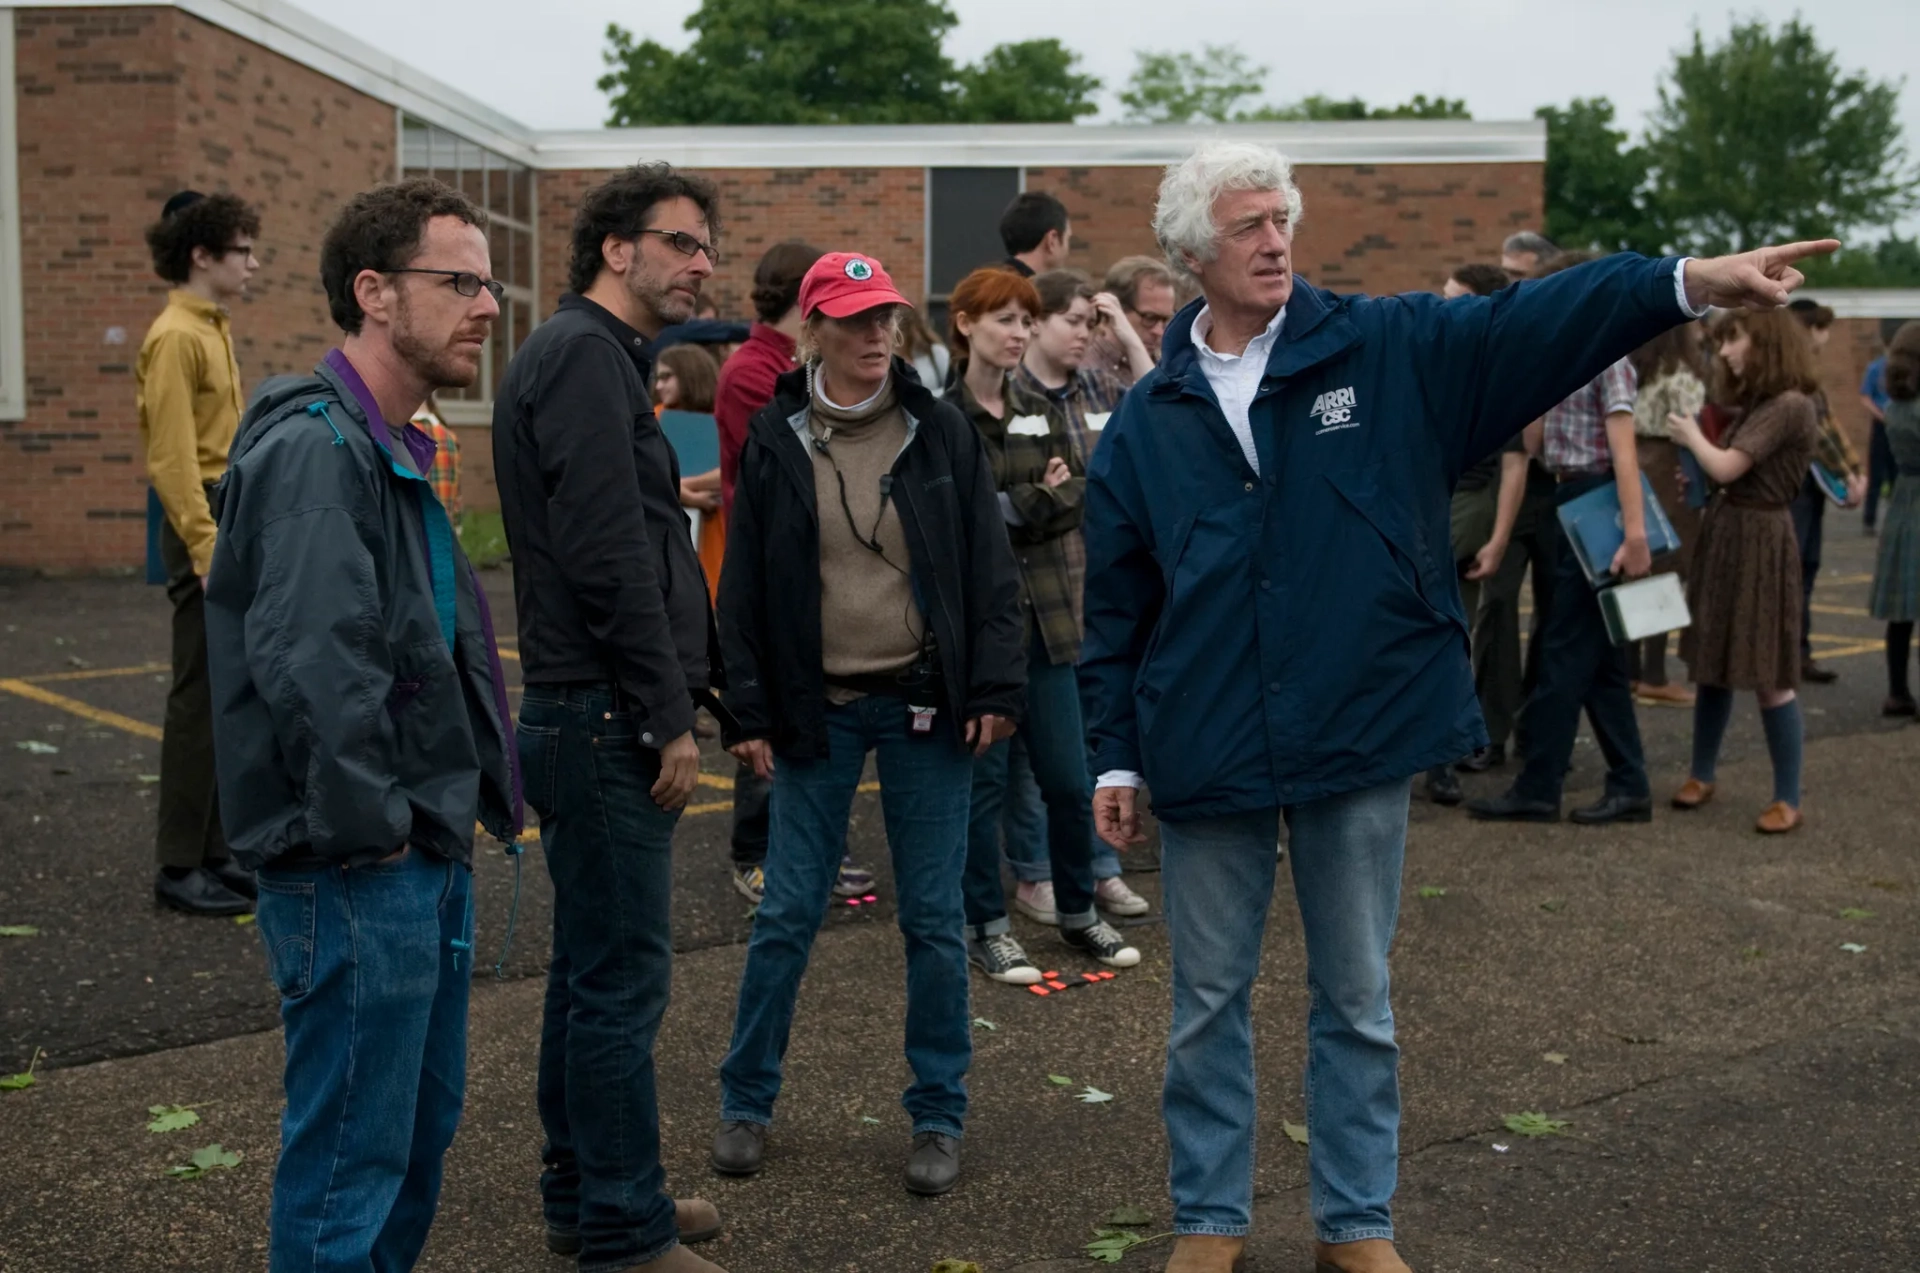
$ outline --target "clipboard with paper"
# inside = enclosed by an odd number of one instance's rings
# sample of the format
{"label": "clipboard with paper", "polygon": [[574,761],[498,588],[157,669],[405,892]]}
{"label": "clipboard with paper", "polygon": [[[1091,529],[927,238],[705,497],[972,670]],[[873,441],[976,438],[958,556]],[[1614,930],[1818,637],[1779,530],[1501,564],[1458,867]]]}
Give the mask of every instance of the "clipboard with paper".
{"label": "clipboard with paper", "polygon": [[[1678,575],[1668,573],[1622,583],[1611,574],[1611,565],[1626,537],[1616,485],[1609,482],[1559,507],[1557,515],[1588,581],[1595,589],[1610,636],[1616,645],[1688,627],[1692,620]],[[1681,540],[1643,473],[1641,479],[1645,524],[1650,551],[1655,557],[1678,550]]]}

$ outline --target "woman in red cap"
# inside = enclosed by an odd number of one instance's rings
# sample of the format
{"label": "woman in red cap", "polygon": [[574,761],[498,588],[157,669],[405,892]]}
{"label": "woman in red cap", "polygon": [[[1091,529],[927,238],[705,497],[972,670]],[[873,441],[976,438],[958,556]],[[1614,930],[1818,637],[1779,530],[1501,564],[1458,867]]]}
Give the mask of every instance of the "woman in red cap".
{"label": "woman in red cap", "polygon": [[1018,579],[985,449],[963,413],[936,398],[893,352],[906,301],[873,257],[831,252],[812,265],[801,285],[801,368],[778,379],[774,400],[753,419],[739,465],[719,607],[730,707],[741,728],[729,750],[773,783],[764,897],[755,917],[729,1052],[721,1066],[722,1111],[711,1162],[723,1174],[752,1175],[760,1169],[800,979],[832,893],[855,792],[869,751],[876,752],[907,967],[906,1055],[915,1076],[902,1101],[913,1123],[905,1186],[918,1194],[943,1194],[957,1182],[971,1048],[961,886],[974,758],[1010,732],[1023,704],[1026,663]]}

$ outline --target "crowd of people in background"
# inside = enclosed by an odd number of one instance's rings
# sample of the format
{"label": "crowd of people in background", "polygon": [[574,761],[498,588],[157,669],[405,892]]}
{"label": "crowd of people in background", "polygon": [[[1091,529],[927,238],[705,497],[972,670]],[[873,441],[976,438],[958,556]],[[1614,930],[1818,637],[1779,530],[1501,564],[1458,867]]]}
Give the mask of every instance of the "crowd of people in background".
{"label": "crowd of people in background", "polygon": [[[1801,826],[1801,682],[1831,680],[1808,642],[1825,504],[1859,506],[1880,537],[1870,613],[1887,622],[1888,716],[1916,714],[1906,666],[1920,600],[1920,323],[1900,328],[1862,387],[1876,421],[1865,467],[1836,423],[1815,363],[1832,311],[1784,299],[1811,244],[1711,260],[1598,259],[1520,232],[1494,262],[1459,264],[1432,295],[1341,297],[1294,278],[1290,239],[1302,205],[1285,159],[1256,145],[1216,143],[1167,170],[1152,228],[1164,254],[1120,258],[1097,280],[1074,268],[1069,210],[1045,192],[1021,193],[998,225],[1006,254],[955,282],[942,336],[862,245],[774,244],[753,269],[750,323],[722,319],[703,290],[721,261],[721,201],[712,183],[661,164],[631,167],[585,194],[573,225],[566,295],[513,356],[495,393],[491,456],[510,550],[524,698],[510,713],[485,592],[458,544],[457,440],[432,410],[432,393],[471,385],[499,303],[480,209],[435,181],[411,180],[356,196],[326,236],[321,279],[342,340],[311,376],[273,380],[244,407],[226,308],[244,293],[260,219],[232,196],[176,195],[150,233],[156,269],[176,289],[140,352],[140,407],[175,639],[161,778],[158,899],[195,915],[256,910],[286,1024],[287,1099],[270,1235],[275,1268],[411,1268],[425,1241],[463,1091],[474,821],[511,845],[532,807],[554,890],[553,934],[536,1082],[547,1246],[588,1269],[717,1270],[685,1248],[722,1231],[714,1205],[667,1191],[652,1055],[669,988],[672,839],[714,733],[734,758],[730,881],[755,907],[709,1161],[727,1176],[762,1171],[802,977],[829,902],[875,887],[847,850],[850,813],[869,754],[875,758],[906,974],[906,1189],[941,1195],[960,1181],[970,1048],[969,977],[1045,990],[1011,913],[1054,931],[1061,953],[1113,970],[1143,961],[1124,926],[1152,908],[1124,877],[1149,787],[1159,820],[1174,1002],[1166,1097],[1178,1273],[1227,1273],[1251,1225],[1252,1073],[1249,996],[1277,871],[1289,860],[1308,945],[1310,1166],[1322,1273],[1400,1273],[1389,1215],[1400,1103],[1386,972],[1413,774],[1436,804],[1463,803],[1459,774],[1514,770],[1505,793],[1466,804],[1478,819],[1555,822],[1583,711],[1608,765],[1601,798],[1571,812],[1578,824],[1649,821],[1654,809],[1635,703],[1692,708],[1694,755],[1674,808],[1706,804],[1736,692],[1755,693],[1775,776],[1760,832]],[[1679,575],[1692,621],[1680,634],[1616,642],[1557,510],[1609,490],[1621,513],[1611,579]],[[718,461],[687,473],[669,435],[681,418],[710,419]],[[1672,525],[1678,550],[1654,557],[1650,529]]]}

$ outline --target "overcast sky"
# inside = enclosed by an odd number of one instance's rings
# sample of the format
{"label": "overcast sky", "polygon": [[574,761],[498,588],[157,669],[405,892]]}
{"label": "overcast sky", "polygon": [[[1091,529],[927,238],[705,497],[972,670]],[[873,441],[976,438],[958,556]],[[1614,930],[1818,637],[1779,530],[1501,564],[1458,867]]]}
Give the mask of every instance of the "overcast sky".
{"label": "overcast sky", "polygon": [[[950,57],[969,62],[997,43],[1055,35],[1083,55],[1084,68],[1106,81],[1104,120],[1119,116],[1113,93],[1131,72],[1137,48],[1196,49],[1204,43],[1231,43],[1270,68],[1269,97],[1283,102],[1316,92],[1389,104],[1419,93],[1465,98],[1476,119],[1530,118],[1534,107],[1580,96],[1609,96],[1632,128],[1657,104],[1656,82],[1697,23],[1711,38],[1726,31],[1732,11],[1780,22],[1805,8],[1822,44],[1837,51],[1842,66],[1894,81],[1920,69],[1920,0],[1828,0],[1804,6],[1784,0],[1742,0],[1737,5],[1665,0],[1343,0],[1314,4],[1211,0],[948,0],[961,21],[947,42]],[[677,48],[690,40],[681,25],[698,0],[384,0],[294,0],[359,37],[537,128],[588,128],[605,122],[605,99],[594,86],[609,21]],[[1920,83],[1907,83],[1900,108],[1910,147],[1920,152]]]}

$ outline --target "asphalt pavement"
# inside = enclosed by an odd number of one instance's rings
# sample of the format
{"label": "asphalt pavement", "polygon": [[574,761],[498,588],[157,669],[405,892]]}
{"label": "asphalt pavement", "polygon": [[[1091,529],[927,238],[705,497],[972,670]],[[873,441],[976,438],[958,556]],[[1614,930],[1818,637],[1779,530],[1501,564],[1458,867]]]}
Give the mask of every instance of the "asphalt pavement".
{"label": "asphalt pavement", "polygon": [[[1920,1269],[1920,936],[1913,775],[1920,772],[1920,730],[1882,722],[1878,629],[1862,612],[1872,548],[1843,516],[1832,527],[1815,640],[1841,682],[1808,688],[1807,828],[1769,840],[1749,830],[1769,794],[1766,758],[1751,704],[1736,713],[1718,800],[1697,815],[1661,811],[1650,828],[1488,827],[1416,799],[1394,971],[1406,1110],[1397,1218],[1410,1259],[1425,1270]],[[251,927],[157,912],[150,901],[152,805],[167,634],[164,598],[126,579],[0,583],[0,861],[0,924],[39,931],[0,939],[0,1074],[44,1052],[36,1085],[0,1096],[0,1270],[260,1268],[279,1107],[276,1007]],[[1157,1097],[1167,1014],[1165,934],[1151,921],[1134,930],[1147,962],[1100,987],[1044,1000],[978,980],[966,1182],[947,1199],[913,1200],[899,1188],[902,976],[875,796],[860,796],[850,846],[881,878],[878,905],[833,908],[804,989],[766,1175],[748,1183],[714,1179],[703,1164],[749,919],[725,872],[731,763],[716,754],[676,845],[675,995],[659,1050],[670,1181],[722,1205],[729,1234],[707,1253],[732,1270],[927,1270],[939,1259],[974,1260],[984,1273],[1039,1273],[1091,1266],[1079,1250],[1114,1207],[1144,1207],[1161,1233],[1168,1218]],[[449,1159],[443,1211],[423,1267],[435,1270],[562,1269],[540,1246],[532,1075],[550,906],[537,846],[530,846],[508,981],[491,976],[512,890],[508,857],[487,843],[479,851],[478,955],[468,1116]],[[1303,1153],[1281,1126],[1298,1120],[1303,992],[1297,915],[1277,900],[1255,1001],[1263,1113],[1252,1270],[1305,1269],[1308,1225]],[[1658,793],[1678,785],[1687,749],[1688,712],[1641,709]],[[243,1155],[237,1166],[184,1182],[165,1173],[213,1140]],[[198,1105],[201,1125],[165,1135],[144,1130],[150,1104]],[[1050,936],[1019,921],[1031,951],[1071,975],[1081,969]],[[1568,800],[1599,787],[1596,748],[1582,740]],[[1528,1138],[1504,1124],[1523,1112],[1565,1122],[1558,1134]],[[1126,1254],[1120,1268],[1158,1269],[1165,1241]],[[1131,878],[1157,902],[1149,853]]]}

